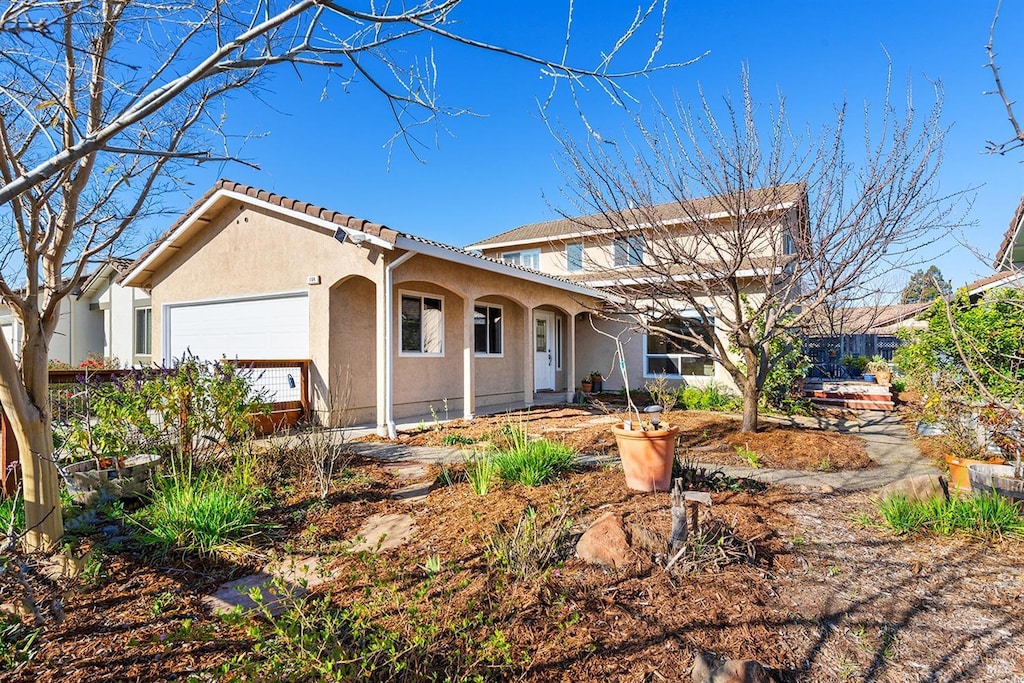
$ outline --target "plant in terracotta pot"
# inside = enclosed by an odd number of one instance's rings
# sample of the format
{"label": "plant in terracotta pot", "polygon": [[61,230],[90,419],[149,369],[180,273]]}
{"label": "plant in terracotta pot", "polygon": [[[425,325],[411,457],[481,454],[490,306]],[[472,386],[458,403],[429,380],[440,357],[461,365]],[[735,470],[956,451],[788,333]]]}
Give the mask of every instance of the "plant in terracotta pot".
{"label": "plant in terracotta pot", "polygon": [[878,384],[886,386],[891,385],[892,371],[890,365],[884,358],[876,355],[867,362],[865,368],[866,372],[874,375]]}
{"label": "plant in terracotta pot", "polygon": [[623,380],[627,405],[627,414],[623,421],[611,427],[616,440],[628,488],[641,491],[668,491],[671,487],[675,445],[678,427],[661,421],[662,406],[649,406],[642,413],[633,401],[622,343],[619,337],[595,328],[599,333],[612,339],[616,345],[615,357]]}
{"label": "plant in terracotta pot", "polygon": [[590,375],[586,375],[580,380],[581,390],[585,393],[591,393],[593,390],[593,385],[592,380]]}
{"label": "plant in terracotta pot", "polygon": [[593,391],[599,393],[603,391],[603,377],[601,371],[593,371],[590,375],[593,387]]}

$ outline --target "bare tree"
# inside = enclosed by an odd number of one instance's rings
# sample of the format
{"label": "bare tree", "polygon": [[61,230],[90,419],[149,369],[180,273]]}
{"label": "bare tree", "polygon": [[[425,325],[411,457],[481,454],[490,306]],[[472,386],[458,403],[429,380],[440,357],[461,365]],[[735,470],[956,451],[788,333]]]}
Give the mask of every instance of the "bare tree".
{"label": "bare tree", "polygon": [[995,30],[998,22],[1001,5],[1001,0],[997,3],[990,29],[989,39],[986,45],[986,52],[988,59],[986,66],[992,73],[995,89],[985,94],[996,94],[1001,100],[1006,112],[1008,120],[1014,134],[1012,138],[999,143],[990,140],[986,142],[985,148],[988,153],[1001,155],[1024,146],[1024,131],[1017,120],[1013,107],[1015,102],[1010,99],[1003,86],[998,65],[996,61],[997,54],[995,50]]}
{"label": "bare tree", "polygon": [[620,144],[590,136],[584,144],[562,135],[567,196],[574,206],[580,233],[614,241],[637,253],[623,260],[627,268],[606,268],[593,276],[619,297],[613,311],[647,332],[699,351],[723,366],[743,395],[743,431],[757,430],[759,394],[773,364],[788,349],[772,342],[809,325],[821,306],[859,288],[869,290],[872,275],[896,269],[913,260],[916,249],[948,230],[954,203],[936,193],[936,173],[941,161],[944,130],[940,125],[941,91],[929,113],[920,117],[910,102],[898,112],[888,90],[877,115],[866,106],[863,144],[855,163],[846,141],[847,105],[835,109],[835,124],[794,136],[782,99],[761,118],[744,69],[740,101],[726,97],[720,115],[702,92],[697,113],[678,100],[671,109],[657,104],[652,118],[635,120],[638,137]]}
{"label": "bare tree", "polygon": [[[399,139],[412,143],[416,125],[439,124],[463,111],[442,106],[434,88],[437,76],[431,43],[439,41],[500,54],[537,66],[555,82],[595,84],[620,100],[627,99],[622,80],[670,67],[654,63],[662,38],[663,0],[640,9],[615,46],[588,69],[567,62],[569,34],[566,30],[566,51],[552,59],[474,39],[453,19],[461,0],[426,0],[414,5],[366,2],[365,10],[329,0],[232,4],[199,0],[157,3],[146,0],[52,0],[45,2],[16,1],[0,17],[0,202],[4,207],[0,229],[6,233],[0,264],[0,295],[26,331],[19,350],[0,342],[0,402],[11,422],[20,451],[29,549],[51,548],[63,534],[50,425],[47,376],[48,347],[58,321],[60,305],[94,261],[108,253],[135,220],[154,210],[155,199],[174,185],[189,163],[232,159],[219,106],[231,92],[252,87],[268,67],[319,68],[340,76],[346,89],[360,83],[389,103]],[[634,69],[617,71],[613,66],[618,51],[650,21],[653,25],[651,57]]]}

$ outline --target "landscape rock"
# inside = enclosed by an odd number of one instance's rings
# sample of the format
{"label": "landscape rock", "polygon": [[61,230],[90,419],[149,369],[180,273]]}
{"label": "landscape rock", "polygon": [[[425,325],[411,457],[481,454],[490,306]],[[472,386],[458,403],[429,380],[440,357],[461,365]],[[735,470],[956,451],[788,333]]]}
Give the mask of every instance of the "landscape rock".
{"label": "landscape rock", "polygon": [[884,486],[876,494],[881,500],[901,495],[912,501],[925,501],[938,496],[948,497],[948,482],[944,477],[934,474],[922,474],[901,479]]}
{"label": "landscape rock", "polygon": [[753,660],[724,659],[720,660],[712,655],[698,652],[695,656],[691,677],[692,683],[773,683],[773,679],[761,664]]}
{"label": "landscape rock", "polygon": [[630,562],[631,553],[629,537],[624,527],[621,516],[609,511],[597,519],[594,523],[580,538],[576,547],[576,553],[582,559],[590,563],[615,568],[621,568]]}

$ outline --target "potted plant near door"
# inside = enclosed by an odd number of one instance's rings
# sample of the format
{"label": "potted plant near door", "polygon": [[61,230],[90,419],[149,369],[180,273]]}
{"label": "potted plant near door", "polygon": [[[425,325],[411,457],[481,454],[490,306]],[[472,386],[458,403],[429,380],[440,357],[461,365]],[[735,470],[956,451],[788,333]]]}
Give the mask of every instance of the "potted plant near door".
{"label": "potted plant near door", "polygon": [[593,387],[593,391],[596,393],[599,393],[603,391],[603,377],[601,371],[593,371],[591,374],[591,379]]}
{"label": "potted plant near door", "polygon": [[587,393],[591,393],[593,390],[593,385],[592,380],[590,375],[586,375],[581,380],[581,388],[582,392]]}

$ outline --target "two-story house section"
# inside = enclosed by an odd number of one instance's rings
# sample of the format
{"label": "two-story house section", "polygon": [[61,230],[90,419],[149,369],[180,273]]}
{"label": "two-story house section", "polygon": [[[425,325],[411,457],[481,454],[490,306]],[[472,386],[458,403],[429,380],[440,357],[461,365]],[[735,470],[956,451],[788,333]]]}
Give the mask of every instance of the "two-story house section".
{"label": "two-story house section", "polygon": [[[647,291],[666,289],[655,284],[664,277],[679,283],[692,282],[700,292],[697,302],[716,319],[715,333],[725,339],[717,315],[730,313],[737,297],[712,283],[741,281],[744,301],[753,304],[767,296],[783,296],[773,283],[784,281],[787,266],[793,261],[805,218],[806,189],[800,183],[748,191],[740,202],[735,195],[716,195],[683,202],[669,202],[639,209],[561,219],[526,225],[484,239],[466,247],[491,258],[575,281],[595,289],[642,299]],[[637,330],[624,334],[626,362],[632,388],[642,387],[646,381],[659,377],[690,384],[705,384],[712,380],[731,386],[733,381],[721,365],[713,362],[698,345]],[[621,379],[613,366],[614,342],[592,330],[590,318],[581,317],[575,324],[580,369],[602,371],[608,388],[621,389]],[[694,329],[694,302],[676,301],[656,307],[663,311],[656,323],[664,329]],[[607,320],[595,324],[614,334],[616,328]],[[744,207],[744,218],[738,221],[736,207]]]}

